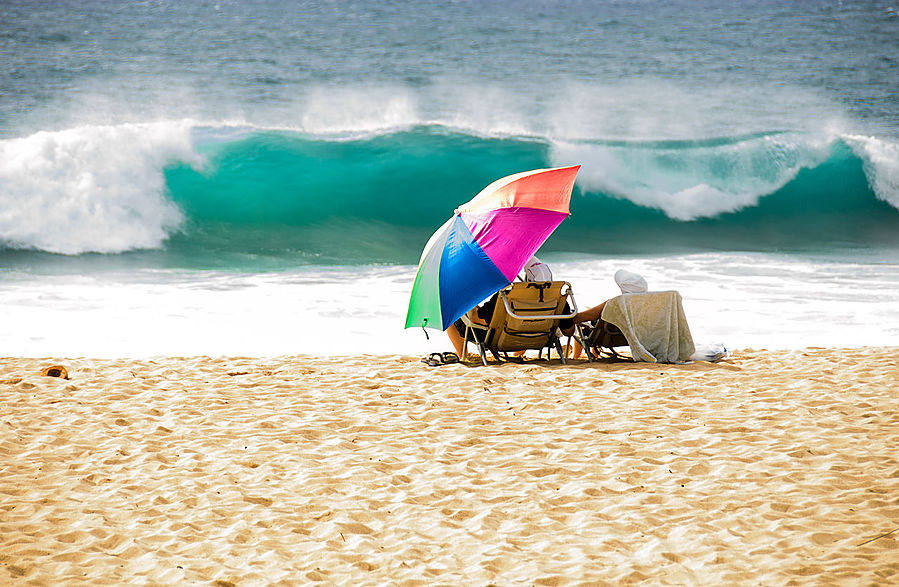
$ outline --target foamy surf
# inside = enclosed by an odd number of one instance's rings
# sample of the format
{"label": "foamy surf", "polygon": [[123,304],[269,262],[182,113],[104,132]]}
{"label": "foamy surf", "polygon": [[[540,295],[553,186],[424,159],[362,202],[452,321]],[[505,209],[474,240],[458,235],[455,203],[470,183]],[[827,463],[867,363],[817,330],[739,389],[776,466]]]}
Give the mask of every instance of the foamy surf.
{"label": "foamy surf", "polygon": [[[160,355],[278,356],[287,353],[335,355],[398,353],[415,355],[450,349],[445,334],[402,328],[416,267],[412,266],[376,267],[311,268],[301,271],[248,274],[242,273],[131,270],[126,273],[106,272],[83,275],[6,275],[0,282],[0,306],[5,327],[0,334],[0,356],[39,356],[142,357]],[[899,345],[899,267],[881,262],[814,261],[797,257],[731,253],[643,258],[573,258],[551,254],[545,256],[557,278],[571,282],[577,305],[585,309],[619,293],[611,276],[621,267],[643,274],[652,290],[679,290],[696,344],[722,343],[729,349],[786,349],[812,346],[847,347]]]}
{"label": "foamy surf", "polygon": [[163,169],[174,161],[195,163],[199,161],[192,144],[190,124],[176,122],[159,124],[128,124],[113,126],[84,126],[56,132],[43,131],[23,138],[0,141],[0,239],[9,246],[71,255],[89,252],[116,253],[135,249],[159,247],[183,220],[180,209],[167,197]]}

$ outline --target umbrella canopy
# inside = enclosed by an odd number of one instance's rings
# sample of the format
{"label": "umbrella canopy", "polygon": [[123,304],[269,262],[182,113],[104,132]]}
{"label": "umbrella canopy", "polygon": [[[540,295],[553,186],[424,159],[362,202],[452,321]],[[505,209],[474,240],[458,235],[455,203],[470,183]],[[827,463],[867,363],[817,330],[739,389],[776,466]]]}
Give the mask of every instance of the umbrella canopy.
{"label": "umbrella canopy", "polygon": [[571,192],[580,166],[525,171],[502,178],[489,185],[470,201],[457,209],[454,214],[429,240],[422,253],[409,304],[405,327],[425,327],[444,330],[471,308],[512,282],[528,260],[568,215]]}

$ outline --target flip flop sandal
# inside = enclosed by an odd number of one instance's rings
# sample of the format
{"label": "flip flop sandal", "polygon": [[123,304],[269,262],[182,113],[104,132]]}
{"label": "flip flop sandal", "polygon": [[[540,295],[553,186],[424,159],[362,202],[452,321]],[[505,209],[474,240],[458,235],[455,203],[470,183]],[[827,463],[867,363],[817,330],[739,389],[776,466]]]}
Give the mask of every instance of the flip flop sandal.
{"label": "flip flop sandal", "polygon": [[457,354],[453,352],[444,352],[442,355],[443,364],[452,364],[459,363],[460,360]]}
{"label": "flip flop sandal", "polygon": [[421,362],[427,365],[432,367],[437,366],[444,364],[443,356],[439,353],[432,353],[427,356],[421,359]]}

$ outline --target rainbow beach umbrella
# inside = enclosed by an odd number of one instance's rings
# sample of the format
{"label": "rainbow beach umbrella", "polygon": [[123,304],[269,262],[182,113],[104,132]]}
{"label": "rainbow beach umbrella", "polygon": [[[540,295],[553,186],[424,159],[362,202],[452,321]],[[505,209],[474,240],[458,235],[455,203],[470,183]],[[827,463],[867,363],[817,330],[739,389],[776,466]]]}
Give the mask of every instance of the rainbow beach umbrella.
{"label": "rainbow beach umbrella", "polygon": [[420,327],[445,330],[471,308],[509,284],[522,270],[526,262],[539,248],[554,230],[569,214],[570,197],[579,166],[534,170],[511,175],[493,182],[467,203],[456,209],[455,214],[430,238],[423,251],[411,294],[405,328]]}

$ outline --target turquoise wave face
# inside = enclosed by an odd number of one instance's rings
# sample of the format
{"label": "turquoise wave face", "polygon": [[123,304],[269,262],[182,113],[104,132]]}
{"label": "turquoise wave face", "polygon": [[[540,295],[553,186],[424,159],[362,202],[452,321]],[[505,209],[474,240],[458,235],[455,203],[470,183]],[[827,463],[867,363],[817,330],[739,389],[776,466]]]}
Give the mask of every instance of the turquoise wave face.
{"label": "turquoise wave face", "polygon": [[431,128],[361,139],[347,140],[314,139],[294,133],[274,132],[255,133],[240,140],[199,146],[208,164],[200,170],[182,164],[166,169],[166,183],[171,197],[188,219],[181,232],[173,235],[166,248],[179,254],[189,250],[206,257],[218,251],[227,256],[245,252],[276,258],[291,258],[292,262],[329,264],[382,263],[414,264],[429,235],[452,215],[455,207],[472,197],[495,179],[525,169],[546,167],[549,147],[545,142],[516,139],[488,139]]}
{"label": "turquoise wave face", "polygon": [[544,142],[510,139],[490,139],[432,129],[426,129],[353,140],[330,140],[310,138],[299,134],[279,132],[255,133],[238,141],[198,146],[208,163],[204,171],[181,165],[166,170],[166,182],[172,198],[192,221],[202,225],[213,221],[236,225],[313,227],[330,222],[382,222],[397,226],[435,226],[446,220],[455,208],[497,178],[526,169],[547,167],[548,145]]}
{"label": "turquoise wave face", "polygon": [[[562,146],[530,138],[483,138],[436,127],[426,127],[368,138],[339,140],[316,138],[288,132],[256,132],[239,139],[199,145],[207,164],[200,169],[180,164],[166,169],[166,184],[172,198],[189,220],[167,245],[172,253],[192,251],[202,256],[248,253],[309,263],[415,263],[427,238],[462,204],[495,179],[517,171],[578,162],[585,164],[572,198],[571,215],[544,246],[544,250],[602,254],[644,254],[714,250],[810,251],[843,246],[898,245],[899,212],[872,191],[863,162],[843,141],[812,148],[796,138],[777,133],[701,141],[629,142],[595,142]],[[686,209],[703,214],[686,220],[671,217],[680,196]],[[558,160],[573,152],[585,158],[578,161]],[[690,190],[693,185],[701,186],[698,200]]]}

